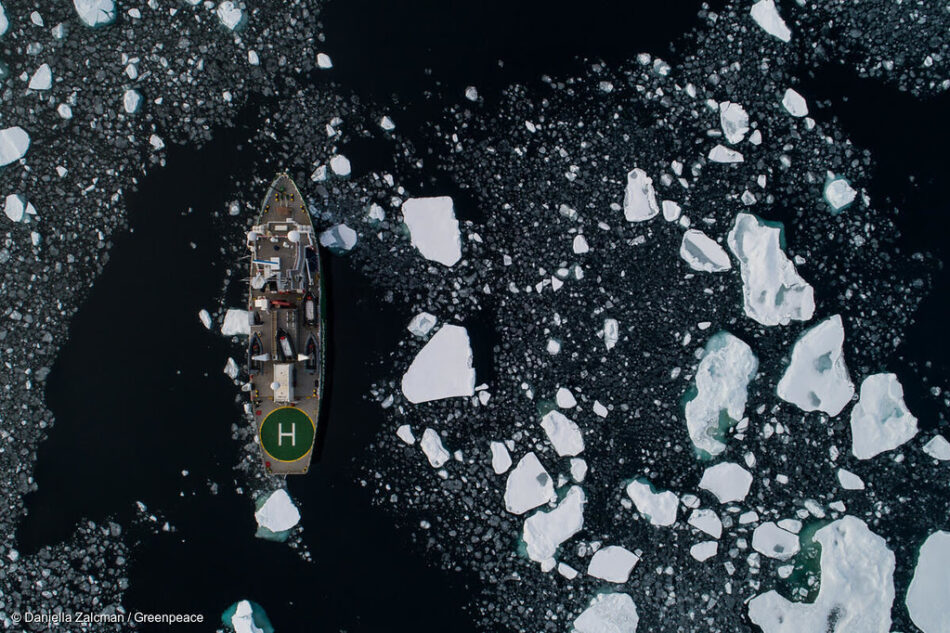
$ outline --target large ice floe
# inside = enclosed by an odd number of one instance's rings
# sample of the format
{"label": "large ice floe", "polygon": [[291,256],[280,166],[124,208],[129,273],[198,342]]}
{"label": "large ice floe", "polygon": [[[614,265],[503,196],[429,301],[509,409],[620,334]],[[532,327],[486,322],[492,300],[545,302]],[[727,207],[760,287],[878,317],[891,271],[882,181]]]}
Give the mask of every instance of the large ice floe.
{"label": "large ice floe", "polygon": [[917,418],[910,413],[903,400],[903,389],[895,374],[881,373],[866,377],[861,385],[859,400],[851,412],[852,453],[859,459],[869,459],[883,452],[897,448],[915,436],[917,432]]}
{"label": "large ice floe", "polygon": [[619,584],[626,583],[632,570],[639,560],[639,556],[620,546],[611,545],[603,547],[595,552],[590,561],[587,572],[589,576]]}
{"label": "large ice floe", "polygon": [[628,222],[639,222],[648,220],[658,215],[660,209],[657,202],[652,180],[641,168],[636,168],[628,172],[623,204],[624,216]]}
{"label": "large ice floe", "polygon": [[746,343],[724,330],[712,336],[707,343],[695,375],[695,385],[686,396],[684,409],[689,435],[696,449],[712,456],[721,454],[725,449],[725,435],[729,428],[742,419],[745,414],[748,384],[758,370],[758,360]]}
{"label": "large ice floe", "polygon": [[863,521],[852,516],[845,516],[816,531],[813,539],[821,545],[820,565],[821,577],[819,593],[813,603],[791,602],[774,590],[757,596],[748,605],[749,618],[766,633],[798,633],[807,632],[850,633],[886,633],[890,631],[891,617],[890,613],[895,594],[893,579],[895,558],[883,538],[871,532]]}
{"label": "large ice floe", "polygon": [[507,477],[504,499],[507,511],[516,514],[523,514],[556,498],[552,479],[532,451],[524,455]]}
{"label": "large ice floe", "polygon": [[806,411],[820,410],[831,416],[837,416],[854,395],[854,386],[850,379],[843,355],[844,330],[841,316],[835,315],[819,323],[805,332],[794,345],[790,362],[778,384],[777,391],[779,397]]}
{"label": "large ice floe", "polygon": [[582,434],[577,424],[557,410],[552,410],[542,418],[541,425],[553,447],[559,456],[575,456],[584,450],[584,443]]}
{"label": "large ice floe", "polygon": [[671,491],[657,491],[647,479],[639,478],[627,485],[626,492],[640,513],[644,515],[653,525],[662,526],[672,525],[676,521],[679,499],[677,495]]}
{"label": "large ice floe", "polygon": [[114,0],[73,0],[74,7],[82,22],[88,26],[93,27],[103,26],[109,24],[115,20],[116,10]]}
{"label": "large ice floe", "polygon": [[556,508],[549,511],[539,510],[524,521],[523,538],[529,558],[540,563],[543,570],[548,571],[554,568],[555,562],[554,557],[560,545],[582,529],[584,522],[583,511],[586,498],[582,489],[578,486],[572,486]]}
{"label": "large ice floe", "polygon": [[5,166],[22,158],[26,153],[30,145],[30,136],[24,129],[18,126],[14,126],[0,130],[0,166]]}
{"label": "large ice floe", "polygon": [[920,549],[914,574],[909,586],[905,602],[911,618],[916,626],[924,633],[947,633],[950,629],[950,531],[936,531],[927,538]]}
{"label": "large ice floe", "polygon": [[274,629],[261,606],[248,600],[241,600],[228,608],[222,615],[222,622],[236,633],[273,633]]}
{"label": "large ice floe", "polygon": [[221,333],[226,336],[239,335],[247,336],[250,332],[250,327],[249,314],[247,310],[237,309],[227,309],[221,328]]}
{"label": "large ice floe", "polygon": [[743,284],[744,309],[748,316],[767,326],[784,325],[793,320],[807,321],[812,317],[815,307],[813,288],[799,276],[792,262],[783,251],[783,229],[780,223],[768,222],[749,213],[739,213],[728,236],[728,246],[740,263],[740,272]]}
{"label": "large ice floe", "polygon": [[950,460],[950,441],[938,433],[924,445],[923,450],[926,454],[935,459],[941,461],[946,461]]}
{"label": "large ice floe", "polygon": [[475,372],[472,366],[472,353],[467,330],[462,326],[447,324],[439,329],[416,355],[403,377],[401,385],[405,397],[412,403],[418,403],[447,398],[474,395]]}
{"label": "large ice floe", "polygon": [[402,203],[402,212],[405,223],[409,229],[411,242],[425,258],[451,267],[461,259],[461,241],[458,222],[455,215],[452,198],[447,196],[411,198]]}
{"label": "large ice floe", "polygon": [[300,513],[284,488],[273,491],[260,506],[255,513],[260,535],[264,536],[277,535],[288,531],[297,525],[300,519]]}
{"label": "large ice floe", "polygon": [[837,213],[849,207],[857,197],[857,191],[853,189],[846,178],[829,176],[824,187],[823,196],[825,200],[831,208],[833,213]]}
{"label": "large ice floe", "polygon": [[574,620],[572,633],[636,633],[639,619],[635,603],[629,595],[624,593],[602,593],[593,598],[588,607]]}
{"label": "large ice floe", "polygon": [[720,503],[726,503],[743,500],[747,496],[753,479],[751,473],[737,464],[729,462],[723,462],[710,467],[705,470],[698,487],[712,493]]}
{"label": "large ice floe", "polygon": [[750,14],[757,24],[766,32],[784,42],[789,42],[791,38],[791,32],[777,10],[774,0],[759,0],[753,4],[750,10]]}
{"label": "large ice floe", "polygon": [[694,270],[705,272],[721,272],[731,269],[731,262],[726,252],[718,243],[701,231],[694,229],[688,229],[683,236],[680,249],[680,256]]}

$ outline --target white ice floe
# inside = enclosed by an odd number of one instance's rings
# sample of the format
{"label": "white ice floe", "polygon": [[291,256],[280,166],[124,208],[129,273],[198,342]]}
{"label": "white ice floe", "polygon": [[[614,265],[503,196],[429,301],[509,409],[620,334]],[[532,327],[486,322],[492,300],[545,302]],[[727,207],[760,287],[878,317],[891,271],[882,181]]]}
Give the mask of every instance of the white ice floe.
{"label": "white ice floe", "polygon": [[33,90],[49,90],[52,85],[52,74],[50,66],[46,63],[43,63],[33,74],[29,82],[28,87]]}
{"label": "white ice floe", "polygon": [[212,326],[212,321],[211,317],[209,313],[206,309],[202,309],[199,313],[199,319],[206,329],[210,330]]}
{"label": "white ice floe", "polygon": [[285,489],[281,488],[274,491],[255,513],[255,518],[259,527],[265,528],[275,533],[286,531],[297,525],[300,519],[299,511],[293,503]]}
{"label": "white ice floe", "polygon": [[552,410],[542,418],[541,425],[556,452],[561,456],[575,456],[584,450],[584,444],[583,437],[578,425],[557,410]]}
{"label": "white ice floe", "polygon": [[627,485],[626,493],[636,506],[637,510],[647,518],[653,526],[669,526],[676,522],[679,500],[678,496],[670,490],[657,492],[648,480],[640,478]]}
{"label": "white ice floe", "polygon": [[228,336],[235,335],[249,335],[250,329],[249,314],[247,310],[237,309],[232,308],[227,310],[221,328],[221,334]]}
{"label": "white ice floe", "polygon": [[414,445],[416,440],[409,424],[403,424],[397,428],[396,433],[397,437],[407,445]]}
{"label": "white ice floe", "polygon": [[577,577],[578,571],[573,568],[565,563],[561,562],[557,564],[557,570],[560,575],[568,579],[568,580],[572,580]]}
{"label": "white ice floe", "polygon": [[947,633],[950,629],[950,531],[936,531],[929,536],[921,547],[913,577],[909,586],[905,602],[912,621],[924,633]]}
{"label": "white ice floe", "polygon": [[660,211],[656,198],[652,180],[642,169],[636,168],[627,173],[627,181],[623,203],[624,216],[628,222],[638,222],[648,220],[656,216]]}
{"label": "white ice floe", "polygon": [[915,436],[917,432],[917,418],[910,413],[903,400],[903,389],[895,374],[889,373],[881,373],[868,376],[861,384],[859,400],[851,412],[852,452],[858,459],[869,459],[883,452],[895,449]]}
{"label": "white ice floe", "polygon": [[673,222],[680,218],[682,209],[679,204],[670,200],[663,200],[661,204],[662,212],[664,219],[670,222]]}
{"label": "white ice floe", "polygon": [[580,486],[572,486],[564,497],[552,511],[539,510],[524,521],[523,538],[529,558],[542,564],[542,570],[549,571],[555,567],[554,557],[559,546],[583,528],[584,519],[583,512],[586,497]]}
{"label": "white ice floe", "polygon": [[422,312],[413,317],[413,318],[408,325],[407,328],[413,335],[420,337],[424,336],[434,327],[437,322],[437,317],[427,312]]}
{"label": "white ice floe", "polygon": [[4,205],[4,213],[12,222],[21,222],[26,215],[35,215],[35,209],[32,204],[26,201],[25,197],[19,194],[11,194],[6,197]]}
{"label": "white ice floe", "polygon": [[815,306],[813,288],[799,276],[793,263],[782,250],[782,224],[767,222],[752,214],[738,213],[727,239],[729,247],[740,263],[740,271],[743,284],[744,309],[746,314],[760,323],[769,326],[788,324],[792,320],[808,321],[812,316]]}
{"label": "white ice floe", "polygon": [[242,22],[244,18],[243,12],[237,4],[231,0],[225,0],[218,5],[216,9],[216,14],[221,22],[227,29],[232,30],[236,29]]}
{"label": "white ice floe", "polygon": [[788,88],[783,95],[782,104],[788,113],[795,117],[805,117],[808,113],[807,103],[803,96],[793,89]]}
{"label": "white ice floe", "polygon": [[573,408],[578,404],[572,393],[568,388],[561,387],[556,391],[555,399],[557,406],[563,409]]}
{"label": "white ice floe", "polygon": [[6,15],[4,8],[2,4],[0,4],[0,37],[7,32],[9,25],[9,21]]}
{"label": "white ice floe", "polygon": [[254,612],[251,603],[247,600],[242,600],[237,605],[234,613],[231,618],[231,626],[235,633],[264,633],[264,630],[256,625],[254,621]]}
{"label": "white ice floe", "polygon": [[725,503],[743,500],[748,494],[753,478],[751,474],[744,468],[735,463],[725,462],[710,467],[705,470],[698,487],[712,493],[720,503]]}
{"label": "white ice floe", "polygon": [[4,166],[20,159],[25,155],[30,145],[30,137],[28,133],[20,127],[15,126],[0,130],[0,166]]}
{"label": "white ice floe", "polygon": [[690,555],[697,561],[702,562],[716,555],[718,551],[718,541],[704,541],[691,546],[690,551]]}
{"label": "white ice floe", "polygon": [[547,503],[556,497],[552,480],[533,452],[528,452],[518,463],[507,478],[504,498],[507,511],[516,514],[522,514],[534,508]]}
{"label": "white ice floe", "polygon": [[128,89],[123,95],[123,107],[126,113],[132,114],[138,111],[142,102],[142,97],[140,93],[133,89]]}
{"label": "white ice floe", "polygon": [[239,370],[238,366],[235,360],[231,357],[229,357],[223,370],[223,372],[231,378],[234,379],[238,376]]}
{"label": "white ice floe", "polygon": [[578,483],[583,482],[586,476],[588,468],[586,461],[581,458],[571,458],[570,463],[570,473],[573,480]]}
{"label": "white ice floe", "polygon": [[593,598],[589,606],[574,620],[572,633],[636,633],[639,619],[634,601],[627,593],[602,593]]}
{"label": "white ice floe", "polygon": [[93,27],[105,25],[114,21],[116,13],[114,0],[73,0],[74,7],[82,22],[88,26]]}
{"label": "white ice floe", "polygon": [[826,201],[831,207],[833,212],[838,212],[850,206],[856,198],[857,190],[853,189],[847,179],[839,177],[827,179],[823,194]]}
{"label": "white ice floe", "polygon": [[317,64],[319,68],[324,69],[329,69],[333,67],[332,59],[325,53],[317,53]]}
{"label": "white ice floe", "polygon": [[730,144],[736,144],[742,141],[749,129],[749,116],[741,104],[724,101],[719,104],[720,118],[720,125],[724,136]]}
{"label": "white ice floe", "polygon": [[828,318],[806,331],[794,345],[790,362],[778,384],[777,392],[780,398],[806,411],[820,410],[831,416],[837,416],[854,394],[854,386],[850,379],[843,355],[844,330],[840,314]]}
{"label": "white ice floe", "polygon": [[445,464],[450,458],[450,454],[445,448],[438,433],[434,430],[430,428],[426,428],[423,433],[420,443],[420,447],[433,468],[439,468]]}
{"label": "white ice floe", "polygon": [[405,223],[409,229],[411,242],[425,258],[451,267],[461,259],[461,241],[458,222],[455,215],[452,198],[447,196],[411,198],[402,204],[402,212]]}
{"label": "white ice floe", "polygon": [[754,530],[752,538],[752,548],[767,557],[779,560],[788,560],[800,551],[800,544],[798,535],[781,528],[774,522],[769,521],[760,525]]}
{"label": "white ice floe", "polygon": [[472,366],[472,353],[468,334],[466,328],[456,325],[446,324],[437,331],[417,354],[402,378],[401,387],[406,398],[414,404],[452,397],[470,396],[474,394],[475,380],[475,372]]}
{"label": "white ice floe", "polygon": [[863,521],[851,516],[846,516],[818,530],[813,538],[821,545],[820,565],[821,577],[819,593],[814,603],[791,602],[774,590],[757,596],[749,603],[748,611],[751,621],[761,627],[764,633],[795,633],[832,630],[836,633],[856,632],[867,633],[886,633],[890,631],[892,605],[894,598],[893,574],[895,566],[894,554],[888,549],[884,539],[870,531]]}
{"label": "white ice floe", "polygon": [[950,441],[938,433],[924,445],[923,449],[925,453],[935,459],[942,461],[946,461],[950,460]]}
{"label": "white ice floe", "polygon": [[839,468],[837,472],[837,477],[842,488],[849,490],[861,490],[865,489],[865,485],[862,479],[854,473],[843,468]]}
{"label": "white ice floe", "polygon": [[396,126],[393,120],[389,116],[385,115],[380,118],[379,124],[380,128],[386,131],[390,131],[394,130]]}
{"label": "white ice floe", "polygon": [[575,254],[584,254],[588,253],[590,249],[588,243],[586,239],[583,235],[576,235],[573,240],[572,245],[572,249]]}
{"label": "white ice floe", "polygon": [[688,519],[689,524],[716,539],[719,539],[722,533],[722,523],[719,517],[713,510],[697,508],[692,511]]}
{"label": "white ice floe", "polygon": [[758,0],[752,7],[750,11],[752,17],[759,26],[768,33],[784,42],[789,42],[791,38],[791,32],[778,12],[773,0]]}
{"label": "white ice floe", "polygon": [[619,339],[619,322],[615,319],[609,318],[604,320],[604,342],[606,349],[610,350],[616,345]]}
{"label": "white ice floe", "polygon": [[707,343],[695,375],[695,394],[685,403],[685,415],[690,438],[696,448],[713,456],[718,455],[725,450],[725,433],[724,422],[732,426],[744,417],[748,386],[758,369],[757,358],[747,344],[724,330],[712,336]]}
{"label": "white ice floe", "polygon": [[510,468],[512,461],[508,450],[504,442],[492,441],[490,447],[492,458],[491,462],[493,470],[497,474],[503,474]]}
{"label": "white ice floe", "polygon": [[335,155],[329,160],[330,169],[335,175],[343,177],[350,176],[352,167],[349,159],[343,155]]}
{"label": "white ice floe", "polygon": [[587,571],[589,576],[616,583],[626,583],[632,570],[639,560],[638,556],[621,546],[607,546],[598,550],[591,559]]}
{"label": "white ice floe", "polygon": [[349,251],[356,245],[358,238],[357,232],[345,224],[341,223],[334,226],[320,233],[319,240],[320,244],[334,252],[340,253]]}
{"label": "white ice floe", "polygon": [[694,229],[688,229],[683,236],[680,249],[680,256],[694,270],[705,272],[721,272],[731,269],[731,262],[727,253],[717,242],[701,231]]}
{"label": "white ice floe", "polygon": [[733,163],[739,163],[744,162],[744,156],[739,152],[729,148],[721,144],[717,144],[708,153],[707,157],[711,162],[728,164]]}

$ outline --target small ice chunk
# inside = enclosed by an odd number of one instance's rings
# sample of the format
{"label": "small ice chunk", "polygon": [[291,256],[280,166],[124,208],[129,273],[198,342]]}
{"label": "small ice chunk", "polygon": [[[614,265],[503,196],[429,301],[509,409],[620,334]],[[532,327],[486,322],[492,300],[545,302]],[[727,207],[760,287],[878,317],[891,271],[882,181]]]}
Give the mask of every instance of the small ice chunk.
{"label": "small ice chunk", "polygon": [[548,511],[540,510],[524,521],[523,538],[529,558],[542,564],[543,568],[554,569],[554,557],[560,545],[582,529],[584,522],[583,511],[586,498],[582,488],[573,485],[555,509]]}
{"label": "small ice chunk", "polygon": [[394,130],[396,126],[393,120],[389,116],[385,115],[380,118],[379,125],[381,129],[388,132]]}
{"label": "small ice chunk", "polygon": [[7,17],[3,6],[0,3],[0,37],[7,32],[9,25],[9,21]]}
{"label": "small ice chunk", "polygon": [[685,414],[689,436],[695,447],[711,456],[720,455],[725,449],[726,431],[744,417],[749,383],[758,370],[758,361],[748,344],[728,332],[722,331],[712,336],[707,343],[695,375],[695,384],[693,393],[685,403]]}
{"label": "small ice chunk", "polygon": [[464,92],[465,98],[473,102],[478,101],[479,95],[476,87],[472,86],[467,86]]}
{"label": "small ice chunk", "polygon": [[461,241],[458,222],[455,215],[452,198],[447,196],[440,197],[410,198],[403,203],[402,210],[404,220],[409,229],[411,242],[425,258],[451,267],[461,259]]}
{"label": "small ice chunk", "polygon": [[813,538],[821,545],[820,561],[821,579],[818,596],[813,603],[791,602],[773,590],[757,596],[748,603],[748,617],[766,633],[800,633],[806,631],[827,631],[831,625],[834,632],[889,633],[891,623],[891,611],[895,593],[893,581],[895,558],[884,539],[870,531],[862,520],[848,515],[818,530]]}
{"label": "small ice chunk", "polygon": [[587,571],[589,576],[616,583],[626,583],[632,570],[639,560],[638,556],[621,546],[608,546],[598,549],[591,559]]}
{"label": "small ice chunk", "polygon": [[769,521],[758,526],[753,532],[752,543],[753,549],[770,558],[784,561],[797,554],[800,549],[799,539],[797,535],[783,529],[773,522]]}
{"label": "small ice chunk", "polygon": [[945,633],[950,630],[950,531],[935,531],[925,541],[920,549],[914,574],[909,586],[905,602],[912,621],[924,633]]}
{"label": "small ice chunk", "polygon": [[788,324],[792,320],[808,321],[812,316],[815,308],[813,288],[798,275],[795,266],[782,249],[783,229],[781,223],[765,221],[752,214],[738,213],[727,240],[730,249],[740,262],[740,271],[743,284],[744,307],[746,315],[767,326]]}
{"label": "small ice chunk", "polygon": [[32,204],[27,202],[24,196],[17,194],[10,194],[5,198],[4,211],[5,215],[13,222],[21,222],[27,213],[31,215],[35,214],[35,208],[31,214],[30,210],[33,209]]}
{"label": "small ice chunk", "polygon": [[722,523],[718,515],[713,510],[697,508],[692,511],[688,519],[689,524],[716,539],[719,539],[722,533]]}
{"label": "small ice chunk", "polygon": [[827,179],[824,189],[824,198],[831,207],[833,212],[837,213],[843,210],[852,204],[857,195],[857,191],[853,189],[847,179],[840,177],[836,177]]}
{"label": "small ice chunk", "polygon": [[420,443],[421,448],[433,468],[440,468],[450,459],[451,455],[445,448],[438,433],[434,430],[430,428],[426,428],[423,433]]}
{"label": "small ice chunk", "polygon": [[67,120],[72,118],[72,111],[70,106],[65,103],[60,103],[57,108],[57,114],[63,119]]}
{"label": "small ice chunk", "polygon": [[559,456],[575,456],[584,450],[583,436],[577,424],[558,411],[553,409],[542,418],[541,425],[553,447]]}
{"label": "small ice chunk", "polygon": [[437,322],[437,318],[433,315],[427,312],[422,312],[413,317],[413,318],[408,325],[407,328],[413,335],[420,337],[424,336],[434,327]]}
{"label": "small ice chunk", "polygon": [[588,243],[583,235],[576,235],[573,240],[572,249],[575,254],[584,254],[588,253],[590,249]]}
{"label": "small ice chunk", "polygon": [[238,376],[239,370],[238,366],[235,360],[231,357],[229,357],[223,370],[223,372],[227,375],[232,379],[234,379]]}
{"label": "small ice chunk", "polygon": [[317,53],[317,64],[320,69],[329,69],[333,67],[332,59],[325,53]]}
{"label": "small ice chunk", "polygon": [[243,12],[237,4],[231,0],[225,0],[218,5],[216,10],[216,14],[222,24],[228,29],[233,31],[241,24],[244,19]]}
{"label": "small ice chunk", "polygon": [[707,157],[711,162],[727,164],[744,162],[744,158],[742,154],[721,144],[718,144],[709,151]]}
{"label": "small ice chunk", "polygon": [[92,27],[96,27],[108,24],[113,22],[116,14],[115,5],[113,0],[73,0],[74,7],[81,21],[88,26]]}
{"label": "small ice chunk", "polygon": [[410,425],[404,424],[397,428],[396,433],[397,437],[406,444],[411,446],[415,444],[415,438],[412,432]]}
{"label": "small ice chunk", "polygon": [[199,319],[206,329],[210,330],[212,325],[212,321],[211,317],[209,313],[206,309],[202,309],[199,313]]}
{"label": "small ice chunk", "polygon": [[572,633],[636,633],[639,620],[635,603],[629,595],[624,593],[602,593],[594,597],[588,607],[574,620]]}
{"label": "small ice chunk", "polygon": [[357,232],[345,224],[341,223],[334,226],[322,232],[319,237],[319,241],[321,245],[336,253],[341,253],[349,251],[356,245],[358,238]]}
{"label": "small ice chunk", "polygon": [[837,477],[842,488],[849,490],[861,490],[865,489],[865,485],[862,479],[854,473],[843,468],[839,468],[837,472]]}
{"label": "small ice chunk", "polygon": [[661,206],[664,219],[670,222],[676,221],[681,216],[681,208],[679,204],[670,200],[663,200]]}
{"label": "small ice chunk", "polygon": [[693,545],[690,549],[690,555],[697,561],[702,562],[716,555],[718,551],[718,541],[705,541]]}
{"label": "small ice chunk", "polygon": [[942,461],[946,461],[950,460],[950,443],[946,438],[939,434],[937,434],[929,441],[924,445],[923,449],[925,453],[935,459]]}
{"label": "small ice chunk", "polygon": [[741,104],[724,101],[719,104],[720,118],[720,125],[725,137],[730,144],[736,144],[742,141],[749,129],[749,116]]}
{"label": "small ice chunk", "polygon": [[133,89],[125,90],[123,97],[123,107],[126,113],[132,114],[138,111],[141,105],[142,99],[141,94],[137,91]]}
{"label": "small ice chunk", "polygon": [[889,373],[880,373],[866,377],[861,385],[859,401],[851,411],[852,453],[859,459],[869,459],[883,452],[895,449],[917,435],[917,418],[910,413],[903,400],[903,389],[895,374]]}
{"label": "small ice chunk", "polygon": [[152,134],[149,139],[149,142],[154,151],[159,151],[165,147],[165,144],[162,138],[155,134]]}
{"label": "small ice chunk", "polygon": [[4,166],[21,159],[26,153],[30,145],[30,137],[28,133],[20,127],[15,126],[0,130],[0,166]]}
{"label": "small ice chunk", "polygon": [[751,8],[750,12],[752,17],[759,26],[768,33],[773,36],[784,42],[789,42],[791,38],[791,32],[777,10],[774,0],[758,0]]}
{"label": "small ice chunk", "polygon": [[627,181],[623,205],[624,214],[627,222],[638,222],[648,220],[656,216],[660,210],[656,200],[652,179],[642,169],[636,168],[627,173]]}
{"label": "small ice chunk", "polygon": [[446,324],[437,331],[417,354],[402,378],[401,387],[406,398],[414,404],[453,397],[470,396],[474,394],[475,380],[475,372],[472,366],[472,353],[467,330],[461,326]]}
{"label": "small ice chunk", "polygon": [[293,503],[285,489],[281,488],[271,493],[266,500],[256,512],[255,516],[258,526],[276,533],[287,531],[297,525],[300,519],[300,513]]}
{"label": "small ice chunk", "polygon": [[679,499],[676,494],[668,490],[658,492],[649,481],[643,478],[638,478],[626,486],[626,493],[634,503],[638,511],[648,519],[652,525],[661,526],[670,526],[676,522]]}
{"label": "small ice chunk", "polygon": [[575,457],[570,459],[570,473],[573,480],[578,483],[583,482],[586,476],[588,468],[586,461],[584,459]]}
{"label": "small ice chunk", "polygon": [[598,401],[595,401],[593,407],[593,411],[598,417],[605,418],[608,414],[608,409],[603,404]]}
{"label": "small ice chunk", "polygon": [[560,575],[569,580],[572,580],[577,577],[578,573],[575,569],[568,565],[560,561],[557,566],[557,570]]}
{"label": "small ice chunk", "polygon": [[788,88],[785,92],[782,101],[783,106],[793,117],[805,117],[808,113],[808,108],[804,97],[792,88]]}
{"label": "small ice chunk", "polygon": [[44,63],[35,71],[30,80],[28,85],[29,89],[36,90],[49,90],[52,85],[52,74],[50,66],[46,63]]}
{"label": "small ice chunk", "polygon": [[702,476],[699,487],[712,493],[720,503],[725,503],[743,500],[748,493],[753,479],[752,475],[746,469],[735,463],[723,462],[707,468]]}
{"label": "small ice chunk", "polygon": [[794,345],[790,362],[778,384],[777,392],[780,398],[796,405],[806,411],[820,410],[832,417],[838,415],[854,394],[854,386],[850,379],[843,355],[844,330],[840,315],[834,315],[806,331]]}
{"label": "small ice chunk", "polygon": [[503,442],[493,441],[489,444],[492,456],[492,468],[496,474],[503,474],[510,468],[512,461],[507,448]]}
{"label": "small ice chunk", "polygon": [[504,498],[507,511],[514,514],[522,514],[534,508],[544,504],[556,498],[552,480],[533,452],[528,452],[508,475]]}
{"label": "small ice chunk", "polygon": [[338,154],[331,157],[329,163],[331,171],[338,176],[345,177],[351,175],[351,164],[349,160],[346,156]]}
{"label": "small ice chunk", "polygon": [[688,229],[683,236],[680,249],[680,256],[694,270],[706,272],[721,272],[731,269],[731,262],[727,253],[718,243],[701,231],[694,229]]}
{"label": "small ice chunk", "polygon": [[244,335],[246,336],[250,334],[250,327],[249,314],[247,310],[229,308],[226,312],[224,320],[221,327],[221,334],[226,336],[239,335]]}
{"label": "small ice chunk", "polygon": [[609,318],[604,320],[604,341],[606,349],[609,350],[613,348],[617,343],[619,339],[619,322],[615,319]]}
{"label": "small ice chunk", "polygon": [[577,402],[572,393],[568,388],[561,387],[557,390],[555,398],[557,406],[563,409],[568,409],[576,406]]}

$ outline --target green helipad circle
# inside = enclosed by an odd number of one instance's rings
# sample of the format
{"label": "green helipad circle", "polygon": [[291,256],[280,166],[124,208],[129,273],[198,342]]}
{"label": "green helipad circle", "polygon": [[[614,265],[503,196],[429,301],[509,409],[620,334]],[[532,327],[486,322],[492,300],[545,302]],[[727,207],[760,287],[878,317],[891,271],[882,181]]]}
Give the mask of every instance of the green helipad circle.
{"label": "green helipad circle", "polygon": [[312,419],[303,411],[294,407],[283,407],[273,411],[264,418],[259,430],[261,445],[269,456],[278,461],[290,462],[298,460],[306,455],[312,448],[315,431],[315,425]]}

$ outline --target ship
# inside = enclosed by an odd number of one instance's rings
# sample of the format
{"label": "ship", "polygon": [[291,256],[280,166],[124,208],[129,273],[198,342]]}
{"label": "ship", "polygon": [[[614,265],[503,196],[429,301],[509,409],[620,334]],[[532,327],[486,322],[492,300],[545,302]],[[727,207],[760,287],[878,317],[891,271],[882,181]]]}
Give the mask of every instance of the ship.
{"label": "ship", "polygon": [[267,472],[276,475],[305,474],[310,466],[317,434],[323,393],[326,333],[326,300],[319,247],[306,203],[292,179],[285,173],[279,173],[269,187],[256,222],[246,234],[246,245],[250,252],[248,315],[250,328],[247,358],[250,400],[263,466]]}

